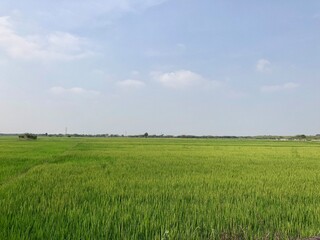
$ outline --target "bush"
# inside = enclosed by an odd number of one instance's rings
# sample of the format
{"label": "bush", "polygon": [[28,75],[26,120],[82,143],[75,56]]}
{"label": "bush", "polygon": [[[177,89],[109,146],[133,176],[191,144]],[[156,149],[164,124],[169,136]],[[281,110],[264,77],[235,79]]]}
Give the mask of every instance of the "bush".
{"label": "bush", "polygon": [[26,133],[22,135],[19,135],[19,139],[32,140],[36,140],[37,139],[37,135],[28,133]]}

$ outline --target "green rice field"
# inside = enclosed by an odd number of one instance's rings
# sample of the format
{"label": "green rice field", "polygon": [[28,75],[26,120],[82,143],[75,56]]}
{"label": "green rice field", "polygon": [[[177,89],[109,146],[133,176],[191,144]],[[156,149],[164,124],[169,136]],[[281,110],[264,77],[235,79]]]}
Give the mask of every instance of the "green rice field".
{"label": "green rice field", "polygon": [[13,137],[0,137],[0,239],[155,239],[159,240],[172,239],[302,239],[320,234],[320,143],[316,142],[243,140],[185,139],[83,138],[59,138],[41,137],[36,141],[19,140]]}

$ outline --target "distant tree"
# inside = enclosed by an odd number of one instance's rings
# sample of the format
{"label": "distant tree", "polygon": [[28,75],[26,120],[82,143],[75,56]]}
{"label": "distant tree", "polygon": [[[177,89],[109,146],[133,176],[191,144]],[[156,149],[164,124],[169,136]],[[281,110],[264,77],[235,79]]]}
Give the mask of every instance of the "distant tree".
{"label": "distant tree", "polygon": [[36,140],[37,139],[37,135],[28,133],[26,133],[22,135],[19,135],[19,139],[32,140]]}
{"label": "distant tree", "polygon": [[149,136],[147,132],[146,133],[145,132],[143,136],[146,138]]}
{"label": "distant tree", "polygon": [[297,135],[296,138],[301,139],[306,139],[307,138],[306,135],[302,135],[304,134],[300,135]]}

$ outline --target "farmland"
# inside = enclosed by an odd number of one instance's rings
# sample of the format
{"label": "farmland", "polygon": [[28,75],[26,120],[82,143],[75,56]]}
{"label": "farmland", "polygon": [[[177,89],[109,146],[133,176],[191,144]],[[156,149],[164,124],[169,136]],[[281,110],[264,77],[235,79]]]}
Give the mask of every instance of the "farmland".
{"label": "farmland", "polygon": [[0,141],[0,236],[4,239],[245,239],[296,239],[314,236],[320,233],[320,142],[282,142],[262,140],[165,139],[95,138],[40,138],[36,141],[20,141],[13,137],[2,137]]}

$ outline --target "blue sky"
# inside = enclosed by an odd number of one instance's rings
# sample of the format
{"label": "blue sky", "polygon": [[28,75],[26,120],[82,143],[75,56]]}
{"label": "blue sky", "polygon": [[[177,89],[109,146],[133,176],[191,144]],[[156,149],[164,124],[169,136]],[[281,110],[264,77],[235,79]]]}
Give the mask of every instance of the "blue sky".
{"label": "blue sky", "polygon": [[55,1],[43,0],[15,1],[3,0],[0,6],[0,132],[63,133],[66,126],[70,133],[98,133],[137,134],[147,132],[151,134],[242,135],[279,134],[284,135],[307,134],[320,134],[320,0],[300,1],[204,0],[200,1],[190,0],[61,0]]}

